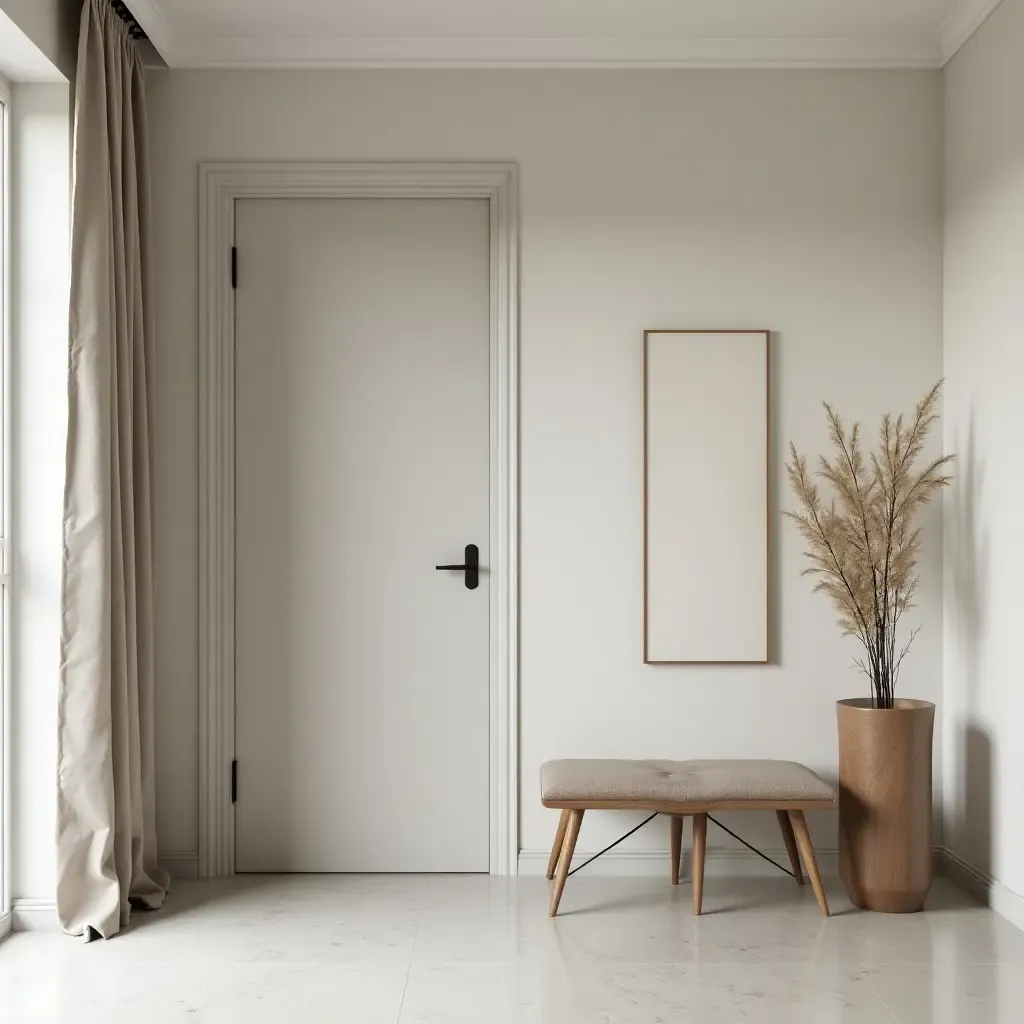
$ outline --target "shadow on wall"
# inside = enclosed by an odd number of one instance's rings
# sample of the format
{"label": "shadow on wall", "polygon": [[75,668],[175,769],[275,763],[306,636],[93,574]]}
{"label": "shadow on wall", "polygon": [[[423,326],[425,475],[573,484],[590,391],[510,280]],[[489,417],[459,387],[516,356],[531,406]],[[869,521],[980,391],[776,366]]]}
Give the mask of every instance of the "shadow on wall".
{"label": "shadow on wall", "polygon": [[990,541],[979,521],[979,511],[984,482],[984,465],[976,454],[975,415],[972,408],[965,443],[957,435],[954,449],[957,453],[956,483],[951,496],[953,515],[949,529],[950,565],[952,572],[952,621],[948,623],[955,645],[953,658],[954,676],[960,688],[953,706],[957,715],[951,740],[956,753],[955,816],[951,824],[953,849],[980,870],[992,873],[992,767],[994,754],[991,734],[978,717],[980,679],[982,671],[981,639],[987,628],[986,592],[990,561]]}

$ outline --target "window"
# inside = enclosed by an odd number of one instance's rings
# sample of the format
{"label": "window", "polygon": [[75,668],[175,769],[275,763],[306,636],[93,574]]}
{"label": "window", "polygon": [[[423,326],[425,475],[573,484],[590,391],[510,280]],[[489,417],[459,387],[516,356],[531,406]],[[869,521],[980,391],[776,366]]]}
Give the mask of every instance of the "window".
{"label": "window", "polygon": [[10,921],[10,856],[8,742],[9,722],[10,660],[9,627],[10,603],[8,591],[10,560],[10,460],[9,341],[9,128],[10,88],[5,79],[0,75],[0,936],[8,930]]}

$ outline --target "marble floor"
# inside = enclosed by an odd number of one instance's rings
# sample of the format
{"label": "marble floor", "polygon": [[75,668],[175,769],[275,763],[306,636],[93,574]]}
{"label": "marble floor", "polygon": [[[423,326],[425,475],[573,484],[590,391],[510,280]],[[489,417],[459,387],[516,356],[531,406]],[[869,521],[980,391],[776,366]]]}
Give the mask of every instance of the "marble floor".
{"label": "marble floor", "polygon": [[1024,1021],[1024,934],[940,879],[925,914],[900,917],[855,912],[832,886],[834,918],[821,920],[811,893],[786,880],[708,881],[704,917],[691,916],[689,885],[672,888],[660,879],[579,876],[569,881],[558,920],[546,917],[548,884],[540,878],[502,879],[479,876],[247,876],[221,882],[178,882],[161,912],[135,915],[131,928],[113,941],[84,944],[58,934],[20,933],[0,943],[0,1021],[22,1024],[161,1024],[173,1022],[269,1024],[682,1024],[1009,1024]]}

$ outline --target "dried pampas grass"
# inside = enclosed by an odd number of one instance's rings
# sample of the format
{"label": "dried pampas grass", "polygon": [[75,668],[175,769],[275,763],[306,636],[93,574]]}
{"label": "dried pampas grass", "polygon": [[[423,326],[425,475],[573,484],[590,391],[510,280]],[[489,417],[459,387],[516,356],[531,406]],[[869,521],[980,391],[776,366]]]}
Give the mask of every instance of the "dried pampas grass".
{"label": "dried pampas grass", "polygon": [[791,461],[786,468],[800,508],[784,514],[795,522],[807,545],[806,556],[810,563],[802,573],[816,578],[815,590],[827,594],[837,609],[843,634],[858,637],[867,653],[855,663],[869,677],[876,707],[892,708],[900,667],[918,631],[912,630],[901,648],[897,641],[897,625],[912,602],[918,583],[916,570],[921,528],[914,525],[918,512],[953,479],[946,471],[954,456],[941,456],[920,469],[916,466],[934,422],[942,384],[940,380],[917,406],[912,420],[884,415],[879,431],[877,450],[864,457],[858,423],[847,433],[841,418],[829,404],[823,402],[835,455],[833,462],[820,455],[815,476],[829,485],[832,495],[825,501],[808,470],[807,460],[790,444]]}

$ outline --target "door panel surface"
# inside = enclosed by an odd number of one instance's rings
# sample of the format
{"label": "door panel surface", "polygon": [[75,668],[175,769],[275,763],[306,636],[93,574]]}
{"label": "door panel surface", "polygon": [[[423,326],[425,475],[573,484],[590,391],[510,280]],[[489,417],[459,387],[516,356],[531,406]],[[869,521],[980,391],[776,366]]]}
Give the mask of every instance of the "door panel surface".
{"label": "door panel surface", "polygon": [[[489,801],[489,550],[489,206],[485,200],[286,199],[237,202],[238,287],[236,294],[236,750],[237,756],[236,869],[245,872],[487,871],[488,867]],[[480,547],[480,588],[466,590],[462,573],[434,570],[437,564],[460,563],[470,542]]]}

